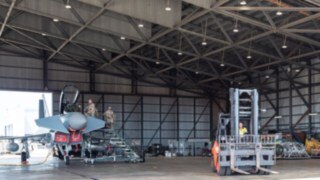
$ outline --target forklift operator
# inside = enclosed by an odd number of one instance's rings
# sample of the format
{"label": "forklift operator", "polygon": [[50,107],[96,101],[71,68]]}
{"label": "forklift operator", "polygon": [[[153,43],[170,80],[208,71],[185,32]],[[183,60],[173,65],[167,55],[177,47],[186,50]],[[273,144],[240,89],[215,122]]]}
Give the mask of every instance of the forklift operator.
{"label": "forklift operator", "polygon": [[247,128],[245,127],[243,127],[243,123],[241,121],[239,124],[239,135],[242,136],[246,134],[247,134]]}

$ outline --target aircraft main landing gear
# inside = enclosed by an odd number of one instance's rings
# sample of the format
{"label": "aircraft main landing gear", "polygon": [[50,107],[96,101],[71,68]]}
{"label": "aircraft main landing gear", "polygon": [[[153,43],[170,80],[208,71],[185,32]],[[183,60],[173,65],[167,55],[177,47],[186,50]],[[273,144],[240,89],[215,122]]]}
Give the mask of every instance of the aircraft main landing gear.
{"label": "aircraft main landing gear", "polygon": [[65,156],[64,160],[66,165],[70,165],[70,157],[69,156]]}

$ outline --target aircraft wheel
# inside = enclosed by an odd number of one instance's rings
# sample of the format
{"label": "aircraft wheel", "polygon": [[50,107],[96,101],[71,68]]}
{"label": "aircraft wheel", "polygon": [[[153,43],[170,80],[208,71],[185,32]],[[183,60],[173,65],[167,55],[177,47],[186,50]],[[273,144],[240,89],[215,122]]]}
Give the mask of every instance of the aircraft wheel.
{"label": "aircraft wheel", "polygon": [[90,158],[90,153],[88,149],[86,149],[85,152],[85,156],[86,158]]}
{"label": "aircraft wheel", "polygon": [[69,156],[65,156],[65,163],[66,165],[70,165],[70,157]]}
{"label": "aircraft wheel", "polygon": [[27,160],[27,153],[26,152],[22,152],[21,155],[21,162],[26,162]]}
{"label": "aircraft wheel", "polygon": [[61,160],[65,159],[64,158],[63,154],[58,150],[58,152],[57,150],[58,153],[57,157]]}

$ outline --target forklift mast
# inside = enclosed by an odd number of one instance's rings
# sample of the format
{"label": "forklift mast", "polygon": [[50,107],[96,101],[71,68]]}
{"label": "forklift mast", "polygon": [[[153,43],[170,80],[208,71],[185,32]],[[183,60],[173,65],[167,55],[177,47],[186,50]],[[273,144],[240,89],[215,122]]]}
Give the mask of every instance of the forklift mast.
{"label": "forklift mast", "polygon": [[248,128],[248,134],[254,135],[258,135],[258,122],[259,110],[258,103],[259,97],[258,93],[256,89],[240,89],[230,88],[229,92],[230,96],[230,102],[231,108],[230,113],[231,125],[231,129],[230,133],[235,136],[239,136],[239,123],[241,122],[245,125],[243,126]]}

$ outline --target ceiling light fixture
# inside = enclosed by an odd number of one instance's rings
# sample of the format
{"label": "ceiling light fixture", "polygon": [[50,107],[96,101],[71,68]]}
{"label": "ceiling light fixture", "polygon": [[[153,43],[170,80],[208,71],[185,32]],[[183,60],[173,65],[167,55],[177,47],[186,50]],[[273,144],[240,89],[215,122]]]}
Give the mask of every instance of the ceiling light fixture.
{"label": "ceiling light fixture", "polygon": [[[271,59],[270,57],[268,61],[270,62],[268,62],[269,64],[267,68],[267,71],[265,72],[269,73],[271,61]],[[265,78],[268,79],[271,77],[267,74],[266,76],[265,74]]]}
{"label": "ceiling light fixture", "polygon": [[238,23],[238,19],[236,19],[233,31],[234,33],[238,33],[239,32]]}
{"label": "ceiling light fixture", "polygon": [[144,25],[141,19],[140,18],[138,25],[139,28],[143,28],[144,26]]}
{"label": "ceiling light fixture", "polygon": [[102,51],[106,51],[106,49],[104,48],[102,48]]}
{"label": "ceiling light fixture", "polygon": [[196,69],[195,74],[199,74],[199,70],[200,58],[198,58],[196,65]]}
{"label": "ceiling light fixture", "polygon": [[67,9],[71,9],[71,5],[67,5],[69,4],[65,5],[66,10]]}
{"label": "ceiling light fixture", "polygon": [[317,113],[310,113],[307,115],[311,116],[315,116],[319,114]]}
{"label": "ceiling light fixture", "polygon": [[288,48],[287,47],[286,42],[287,36],[284,37],[284,41],[282,47],[284,49]]}
{"label": "ceiling light fixture", "polygon": [[224,61],[224,56],[225,50],[223,50],[222,55],[221,62],[220,66],[223,67],[225,66]]}
{"label": "ceiling light fixture", "polygon": [[[253,58],[252,57],[251,54],[252,40],[250,40],[249,47],[248,54],[246,58],[249,59]],[[251,31],[251,39],[253,35]]]}
{"label": "ceiling light fixture", "polygon": [[53,18],[54,23],[55,22],[59,22],[59,19],[55,18]]}
{"label": "ceiling light fixture", "polygon": [[71,4],[70,6],[69,0],[67,0],[67,2],[65,6],[66,9],[71,9]]}
{"label": "ceiling light fixture", "polygon": [[273,117],[276,119],[281,119],[283,117],[280,115]]}
{"label": "ceiling light fixture", "polygon": [[125,40],[126,38],[123,36],[120,37],[121,40]]}
{"label": "ceiling light fixture", "polygon": [[166,0],[166,4],[165,11],[171,11],[172,10],[170,4],[170,0]]}
{"label": "ceiling light fixture", "polygon": [[155,62],[158,66],[160,63],[159,59],[160,55],[160,49],[159,46],[156,50],[156,62]]}
{"label": "ceiling light fixture", "polygon": [[295,72],[300,72],[300,69],[296,69]]}
{"label": "ceiling light fixture", "polygon": [[[283,14],[279,9],[276,13],[277,17],[278,16],[284,15]],[[279,7],[281,7],[281,0],[279,0],[278,3]]]}
{"label": "ceiling light fixture", "polygon": [[207,25],[207,18],[204,25],[204,27],[202,24],[203,28],[203,40],[201,44],[203,45],[201,46],[206,46],[207,44],[206,39]]}
{"label": "ceiling light fixture", "polygon": [[43,36],[47,36],[47,34],[45,33],[40,34]]}
{"label": "ceiling light fixture", "polygon": [[287,69],[287,72],[290,72],[291,70],[291,68],[289,66]]}
{"label": "ceiling light fixture", "polygon": [[261,110],[261,112],[266,113],[267,111],[268,110],[264,108],[259,110]]}
{"label": "ceiling light fixture", "polygon": [[280,11],[277,11],[276,14],[278,16],[280,16],[284,14]]}
{"label": "ceiling light fixture", "polygon": [[243,6],[247,4],[248,3],[244,0],[241,0],[240,3],[240,5],[244,5]]}
{"label": "ceiling light fixture", "polygon": [[180,32],[179,41],[179,50],[177,54],[180,56],[184,53],[181,52],[182,41],[182,37]]}

